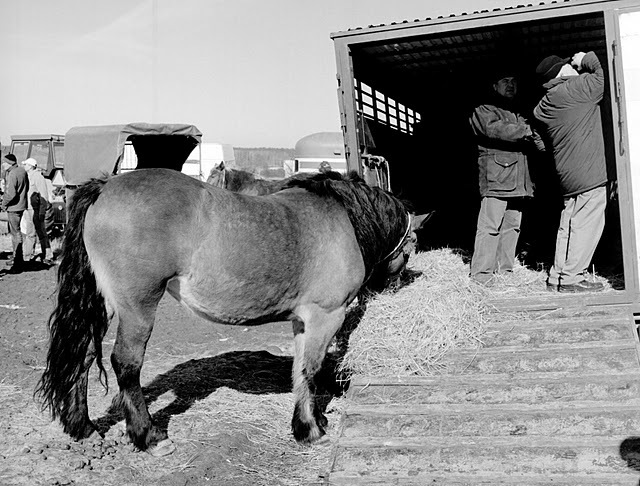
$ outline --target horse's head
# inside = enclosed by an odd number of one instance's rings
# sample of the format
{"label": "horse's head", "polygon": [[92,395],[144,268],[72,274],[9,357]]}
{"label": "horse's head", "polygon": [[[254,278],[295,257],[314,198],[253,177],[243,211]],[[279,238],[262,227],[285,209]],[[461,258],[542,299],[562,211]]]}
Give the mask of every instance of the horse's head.
{"label": "horse's head", "polygon": [[226,174],[224,160],[218,166],[214,166],[211,170],[206,182],[216,187],[225,188],[226,186]]}
{"label": "horse's head", "polygon": [[385,281],[385,286],[396,283],[405,269],[411,254],[415,253],[417,241],[416,232],[421,229],[434,213],[432,212],[426,214],[418,215],[409,214],[409,221],[405,233],[394,249],[383,260],[383,265],[386,261],[386,264],[384,272],[386,276]]}

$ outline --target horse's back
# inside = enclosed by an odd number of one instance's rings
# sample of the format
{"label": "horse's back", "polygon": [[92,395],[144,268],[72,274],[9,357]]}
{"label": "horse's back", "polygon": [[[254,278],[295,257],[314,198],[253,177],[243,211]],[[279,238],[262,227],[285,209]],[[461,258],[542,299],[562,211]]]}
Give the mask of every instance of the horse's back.
{"label": "horse's back", "polygon": [[85,226],[85,239],[94,239],[103,246],[110,245],[135,254],[147,246],[159,247],[171,244],[181,244],[189,235],[193,219],[197,216],[198,206],[203,199],[204,184],[192,178],[168,169],[143,169],[112,178],[105,186],[100,197],[88,211]]}

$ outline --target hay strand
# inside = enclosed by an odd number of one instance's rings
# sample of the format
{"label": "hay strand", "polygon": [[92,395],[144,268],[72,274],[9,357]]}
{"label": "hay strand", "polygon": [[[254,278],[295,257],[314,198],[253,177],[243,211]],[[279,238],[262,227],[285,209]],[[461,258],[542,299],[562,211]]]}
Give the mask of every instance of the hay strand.
{"label": "hay strand", "polygon": [[468,268],[459,252],[449,249],[442,249],[417,254],[410,259],[410,270],[419,274],[413,282],[394,292],[384,292],[371,298],[359,324],[350,337],[349,348],[341,365],[342,373],[375,376],[430,375],[443,370],[442,359],[453,347],[478,347],[485,317],[489,310],[486,304],[486,291],[471,282],[468,276]]}

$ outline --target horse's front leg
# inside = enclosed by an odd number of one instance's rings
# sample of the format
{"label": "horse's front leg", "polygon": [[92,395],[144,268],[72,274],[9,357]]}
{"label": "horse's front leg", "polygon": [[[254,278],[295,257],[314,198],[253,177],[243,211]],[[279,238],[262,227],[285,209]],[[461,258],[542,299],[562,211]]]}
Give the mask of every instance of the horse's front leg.
{"label": "horse's front leg", "polygon": [[295,406],[292,421],[292,428],[295,439],[302,443],[311,443],[324,435],[327,420],[320,410],[315,400],[316,386],[314,380],[315,376],[321,367],[328,347],[333,337],[343,323],[345,316],[345,307],[328,312],[316,306],[311,309],[301,309],[292,321],[293,325],[295,352],[293,367],[293,388],[295,400]]}

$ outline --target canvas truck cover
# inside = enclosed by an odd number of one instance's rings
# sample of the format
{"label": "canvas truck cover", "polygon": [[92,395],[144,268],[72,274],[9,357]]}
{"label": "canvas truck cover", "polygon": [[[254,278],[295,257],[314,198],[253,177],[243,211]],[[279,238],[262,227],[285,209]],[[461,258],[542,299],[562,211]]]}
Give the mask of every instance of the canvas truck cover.
{"label": "canvas truck cover", "polygon": [[72,127],[65,135],[65,158],[64,169],[65,179],[68,186],[77,186],[104,174],[114,174],[119,172],[119,165],[123,156],[125,143],[131,140],[138,156],[138,168],[163,167],[180,171],[183,164],[193,149],[200,143],[202,134],[195,126],[186,124],[153,124],[143,122],[120,125]]}

